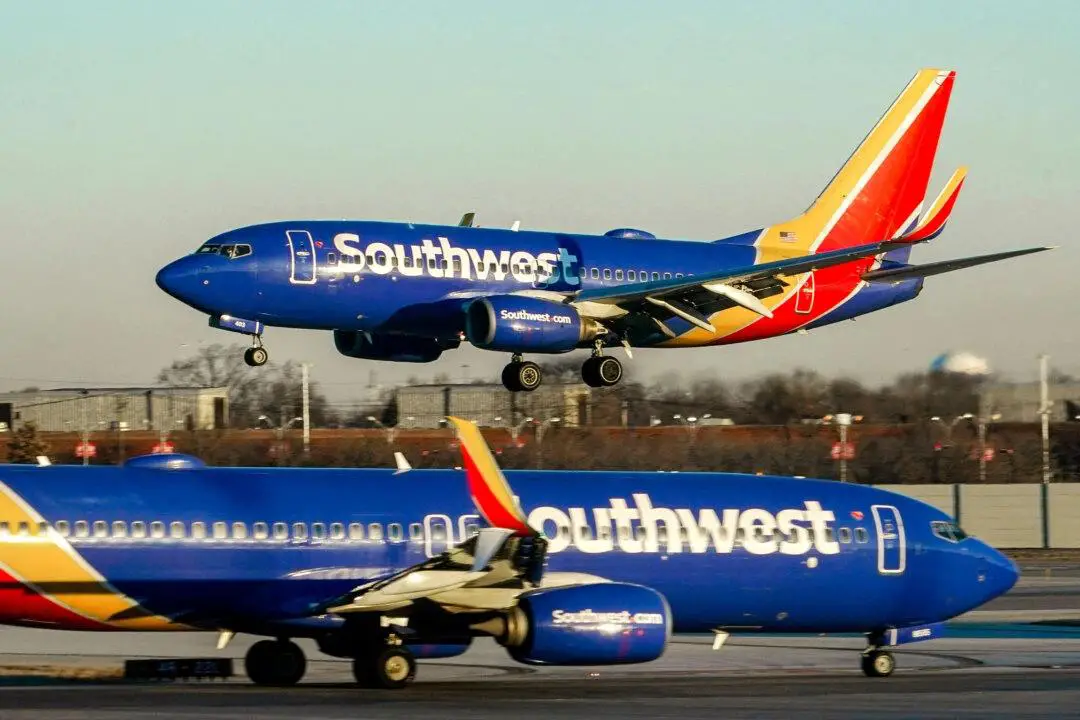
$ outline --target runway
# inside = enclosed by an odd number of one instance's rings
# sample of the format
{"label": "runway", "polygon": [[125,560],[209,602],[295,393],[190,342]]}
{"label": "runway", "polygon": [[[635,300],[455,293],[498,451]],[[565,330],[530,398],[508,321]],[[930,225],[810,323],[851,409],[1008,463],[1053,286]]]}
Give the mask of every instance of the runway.
{"label": "runway", "polygon": [[952,623],[948,637],[897,649],[897,671],[890,679],[866,679],[857,668],[861,637],[733,636],[719,652],[712,650],[709,636],[677,636],[662,659],[645,665],[592,668],[537,668],[515,664],[495,642],[478,642],[460,658],[422,662],[416,684],[402,692],[362,690],[353,685],[349,663],[320,656],[310,643],[302,643],[309,656],[309,673],[300,687],[279,690],[254,687],[240,675],[230,681],[134,684],[116,680],[124,658],[233,656],[239,674],[245,649],[257,639],[240,636],[221,654],[214,649],[215,636],[199,633],[174,635],[73,633],[7,628],[0,630],[0,720],[58,720],[69,718],[203,717],[221,719],[261,717],[274,718],[547,718],[555,717],[718,718],[814,716],[827,718],[1080,717],[1080,574],[1071,569],[1029,573],[1009,595]]}

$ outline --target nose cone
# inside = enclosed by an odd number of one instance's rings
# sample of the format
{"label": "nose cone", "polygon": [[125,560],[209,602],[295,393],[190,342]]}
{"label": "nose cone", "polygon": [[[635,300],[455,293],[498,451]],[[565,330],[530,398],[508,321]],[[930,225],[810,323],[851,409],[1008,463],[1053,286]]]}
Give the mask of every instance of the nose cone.
{"label": "nose cone", "polygon": [[173,297],[189,305],[193,305],[200,286],[199,271],[199,264],[192,262],[191,258],[185,257],[168,264],[159,271],[156,276],[156,284],[164,291]]}
{"label": "nose cone", "polygon": [[1012,560],[985,543],[981,543],[980,553],[984,564],[984,570],[980,575],[986,597],[985,602],[1004,594],[1013,588],[1020,576],[1018,567]]}

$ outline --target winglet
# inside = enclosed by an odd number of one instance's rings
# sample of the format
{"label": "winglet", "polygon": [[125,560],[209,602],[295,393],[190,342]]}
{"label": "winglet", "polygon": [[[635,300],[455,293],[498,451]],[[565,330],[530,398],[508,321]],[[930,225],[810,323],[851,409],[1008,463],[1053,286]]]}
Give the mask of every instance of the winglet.
{"label": "winglet", "polygon": [[899,242],[915,243],[928,241],[939,235],[942,231],[951,214],[967,173],[967,167],[958,168],[936,198],[926,214],[912,231],[899,238]]}
{"label": "winglet", "polygon": [[458,437],[470,494],[477,510],[492,527],[507,529],[520,536],[535,535],[535,531],[527,524],[527,518],[517,502],[502,472],[477,426],[469,421],[451,416],[447,418],[454,426]]}
{"label": "winglet", "polygon": [[475,218],[476,212],[466,212],[462,217],[458,225],[461,227],[474,227]]}
{"label": "winglet", "polygon": [[394,453],[395,464],[396,466],[395,475],[410,471],[412,467],[402,452],[398,451]]}

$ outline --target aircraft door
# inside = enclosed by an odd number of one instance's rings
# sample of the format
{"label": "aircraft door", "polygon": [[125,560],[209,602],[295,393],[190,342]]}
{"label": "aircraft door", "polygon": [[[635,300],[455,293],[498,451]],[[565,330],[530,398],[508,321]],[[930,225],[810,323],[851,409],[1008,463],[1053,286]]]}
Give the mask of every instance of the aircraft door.
{"label": "aircraft door", "polygon": [[291,258],[290,271],[290,282],[294,284],[314,284],[316,280],[316,259],[312,237],[308,231],[300,230],[288,230],[287,235]]}
{"label": "aircraft door", "polygon": [[795,313],[800,314],[808,314],[812,312],[815,294],[815,274],[811,271],[808,275],[807,279],[797,291],[795,307]]}
{"label": "aircraft door", "polygon": [[424,517],[423,525],[424,551],[428,558],[434,557],[449,549],[454,543],[454,535],[453,522],[449,516],[442,514],[429,514]]}
{"label": "aircraft door", "polygon": [[906,564],[906,544],[902,518],[897,508],[893,506],[883,505],[873,505],[872,509],[877,537],[878,551],[878,570],[880,574],[903,574]]}

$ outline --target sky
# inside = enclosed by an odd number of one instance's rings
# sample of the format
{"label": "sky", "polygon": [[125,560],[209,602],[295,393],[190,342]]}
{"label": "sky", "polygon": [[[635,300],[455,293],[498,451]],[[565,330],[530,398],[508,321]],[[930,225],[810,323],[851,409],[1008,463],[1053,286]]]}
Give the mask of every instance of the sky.
{"label": "sky", "polygon": [[[801,335],[717,348],[638,351],[627,365],[628,378],[647,381],[675,367],[690,375],[737,380],[800,366],[878,384],[901,372],[924,369],[944,350],[973,351],[1005,377],[1030,379],[1042,352],[1061,370],[1080,372],[1080,337],[1076,301],[1079,238],[1071,231],[1080,183],[1079,2],[753,2],[596,0],[543,2],[241,2],[0,1],[0,293],[0,387],[152,383],[159,369],[202,345],[246,339],[208,327],[206,318],[162,293],[153,282],[157,269],[224,230],[260,222],[307,217],[456,223],[464,211],[476,210],[480,225],[594,233],[631,225],[665,237],[711,240],[784,220],[803,211],[918,68],[934,66],[958,71],[931,186],[933,193],[961,163],[971,166],[966,185],[945,234],[912,255],[917,263],[1036,245],[1060,245],[1050,252],[931,279],[915,302]],[[359,397],[369,385],[445,375],[496,380],[507,356],[464,347],[429,365],[373,363],[339,356],[328,332],[271,329],[264,337],[272,359],[313,362],[312,377],[334,396]]]}

